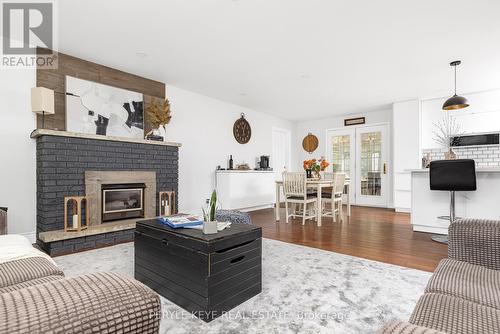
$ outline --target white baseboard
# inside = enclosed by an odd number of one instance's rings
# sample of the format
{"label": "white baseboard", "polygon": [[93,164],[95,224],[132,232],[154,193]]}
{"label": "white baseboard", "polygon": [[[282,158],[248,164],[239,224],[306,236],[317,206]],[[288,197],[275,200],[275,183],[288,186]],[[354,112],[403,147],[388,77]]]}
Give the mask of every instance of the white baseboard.
{"label": "white baseboard", "polygon": [[407,213],[411,213],[411,209],[409,208],[397,208],[399,207],[395,208],[395,212]]}
{"label": "white baseboard", "polygon": [[422,232],[434,234],[438,234],[447,235],[448,233],[448,229],[446,228],[434,227],[418,225],[413,225],[413,231],[418,232]]}
{"label": "white baseboard", "polygon": [[237,209],[238,211],[247,212],[255,211],[264,209],[273,208],[274,208],[274,204],[267,204],[269,205],[254,206],[256,207],[245,208]]}
{"label": "white baseboard", "polygon": [[34,232],[21,233],[20,235],[24,236],[24,237],[28,238],[31,243],[35,243],[36,241],[36,231],[32,231]]}

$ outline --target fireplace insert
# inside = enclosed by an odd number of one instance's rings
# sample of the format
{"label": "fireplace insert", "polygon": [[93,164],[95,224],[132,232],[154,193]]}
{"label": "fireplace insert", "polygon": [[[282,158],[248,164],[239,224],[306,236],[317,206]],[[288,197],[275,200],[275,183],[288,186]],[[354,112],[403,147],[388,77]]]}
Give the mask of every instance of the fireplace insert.
{"label": "fireplace insert", "polygon": [[145,183],[130,183],[128,184],[106,184],[101,186],[102,196],[102,222],[120,220],[134,218],[144,218],[144,195]]}

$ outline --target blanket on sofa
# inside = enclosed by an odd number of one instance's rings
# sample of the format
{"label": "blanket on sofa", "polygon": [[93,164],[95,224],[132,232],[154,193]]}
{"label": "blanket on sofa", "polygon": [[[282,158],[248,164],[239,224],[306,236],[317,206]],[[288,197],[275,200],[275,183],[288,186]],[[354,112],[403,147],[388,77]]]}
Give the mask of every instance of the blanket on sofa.
{"label": "blanket on sofa", "polygon": [[55,263],[51,257],[43,252],[33,247],[29,240],[25,237],[20,235],[0,235],[0,263],[3,263],[11,261],[16,260],[34,257],[43,257],[47,259],[55,265]]}

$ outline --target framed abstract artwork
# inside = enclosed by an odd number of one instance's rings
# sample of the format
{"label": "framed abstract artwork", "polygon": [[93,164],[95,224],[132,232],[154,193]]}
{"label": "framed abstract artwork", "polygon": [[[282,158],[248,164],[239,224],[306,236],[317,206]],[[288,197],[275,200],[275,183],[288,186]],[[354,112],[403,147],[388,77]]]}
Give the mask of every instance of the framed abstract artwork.
{"label": "framed abstract artwork", "polygon": [[144,138],[144,111],[143,94],[82,79],[66,76],[66,128],[68,132],[84,133],[131,138]]}

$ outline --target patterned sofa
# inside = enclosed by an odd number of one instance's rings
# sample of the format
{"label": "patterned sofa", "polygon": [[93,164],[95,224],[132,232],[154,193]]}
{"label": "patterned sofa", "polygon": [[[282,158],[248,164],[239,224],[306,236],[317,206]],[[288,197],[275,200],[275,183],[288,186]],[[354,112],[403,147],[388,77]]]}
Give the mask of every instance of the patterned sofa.
{"label": "patterned sofa", "polygon": [[85,275],[72,278],[65,278],[63,273],[48,256],[34,249],[18,248],[12,260],[7,260],[1,255],[16,247],[9,247],[10,236],[0,236],[0,292],[0,334],[39,333],[158,333],[159,328],[161,304],[158,295],[138,281],[124,275],[112,273],[101,273]]}
{"label": "patterned sofa", "polygon": [[500,333],[500,221],[471,219],[462,219],[454,222],[449,229],[449,257],[441,261],[428,283],[424,294],[419,300],[408,322],[399,321],[387,325],[378,333],[389,334],[437,334],[441,333],[458,334],[487,334]]}

